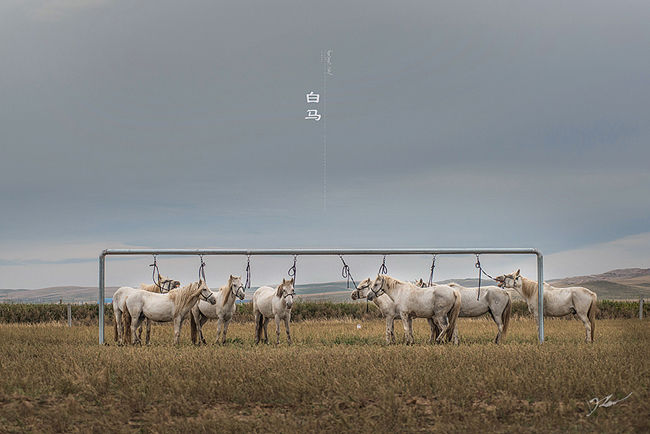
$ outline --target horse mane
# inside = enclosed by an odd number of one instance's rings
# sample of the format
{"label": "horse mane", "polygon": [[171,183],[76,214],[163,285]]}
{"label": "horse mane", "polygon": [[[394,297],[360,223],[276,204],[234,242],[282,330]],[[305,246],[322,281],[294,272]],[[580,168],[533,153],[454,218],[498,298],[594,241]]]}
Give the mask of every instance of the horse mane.
{"label": "horse mane", "polygon": [[232,292],[231,290],[232,280],[233,282],[233,277],[231,274],[226,285],[220,287],[221,295],[222,293],[223,301],[222,306],[225,306],[229,299]]}
{"label": "horse mane", "polygon": [[184,287],[172,289],[169,293],[169,299],[174,303],[177,310],[185,307],[192,302],[193,298],[195,298],[202,290],[204,284],[206,283],[202,280],[191,283]]}
{"label": "horse mane", "polygon": [[286,284],[291,283],[293,286],[294,281],[294,277],[289,280],[288,281],[283,278],[283,282],[279,285],[278,284],[276,295],[281,298],[283,290],[286,285]]}
{"label": "horse mane", "polygon": [[393,289],[398,285],[406,283],[390,276],[386,275],[381,275],[386,282],[389,288],[389,289]]}
{"label": "horse mane", "polygon": [[535,281],[521,276],[522,282],[522,292],[527,299],[536,295],[538,290],[538,282]]}
{"label": "horse mane", "polygon": [[142,290],[149,292],[157,293],[161,293],[160,286],[157,284],[152,284],[146,285],[148,284],[141,283],[139,288],[137,289]]}

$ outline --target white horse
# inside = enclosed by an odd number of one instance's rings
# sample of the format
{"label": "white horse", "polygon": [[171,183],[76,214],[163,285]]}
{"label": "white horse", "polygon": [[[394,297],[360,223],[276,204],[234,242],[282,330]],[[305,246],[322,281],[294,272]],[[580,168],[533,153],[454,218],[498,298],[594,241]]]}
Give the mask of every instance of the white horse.
{"label": "white horse", "polygon": [[165,294],[159,294],[142,291],[133,291],[128,294],[125,302],[126,308],[124,312],[125,324],[130,324],[133,344],[141,344],[140,338],[136,335],[136,330],[145,318],[160,322],[174,322],[174,343],[179,344],[182,322],[200,297],[213,304],[217,303],[214,295],[202,279],[183,287],[175,289]]}
{"label": "white horse", "polygon": [[[123,313],[125,309],[125,303],[127,295],[131,291],[136,291],[136,289],[129,287],[121,287],[115,292],[113,297],[114,323],[115,341],[122,346],[125,342],[130,343],[131,334],[124,335]],[[157,283],[149,285],[141,284],[137,290],[142,290],[155,293],[166,293],[175,288],[180,287],[180,282],[161,276],[159,273]],[[146,344],[150,344],[151,322],[148,318],[146,321]],[[142,325],[138,330],[138,335],[141,339],[142,330]]]}
{"label": "white horse", "polygon": [[[497,326],[498,332],[495,339],[495,343],[498,344],[505,340],[507,333],[511,314],[512,304],[510,295],[507,291],[496,286],[484,286],[480,288],[480,299],[479,297],[479,287],[470,288],[464,287],[455,283],[450,283],[449,286],[458,289],[461,294],[462,303],[459,317],[478,317],[489,312]],[[420,287],[425,287],[428,285],[421,279],[415,284]],[[458,340],[458,331],[456,326],[454,333],[454,340]]]}
{"label": "white horse", "polygon": [[191,338],[193,343],[201,343],[206,344],[202,331],[203,325],[210,319],[217,319],[217,334],[216,343],[218,344],[223,329],[223,336],[222,343],[226,344],[226,336],[229,324],[236,310],[235,302],[237,297],[242,301],[245,296],[245,290],[241,280],[241,276],[237,277],[230,275],[227,283],[219,288],[221,289],[216,293],[216,304],[211,304],[202,300],[198,301],[191,310]]}
{"label": "white horse", "polygon": [[268,343],[267,327],[271,317],[275,317],[277,342],[278,345],[280,341],[280,321],[284,320],[288,344],[292,343],[289,326],[292,306],[295,293],[293,285],[295,280],[293,278],[287,281],[284,279],[275,289],[267,286],[263,286],[257,289],[252,298],[253,304],[253,310],[255,321],[255,344],[258,344],[261,338],[262,328],[264,332],[264,343]]}
{"label": "white horse", "polygon": [[[420,288],[411,283],[401,281],[380,273],[373,283],[368,294],[368,300],[371,301],[385,293],[393,300],[399,312],[405,331],[405,340],[407,344],[413,344],[412,319],[416,317],[427,318],[431,328],[431,335],[429,341],[439,343],[445,336],[448,340],[453,340],[453,333],[461,307],[461,295],[457,289],[444,285],[437,285],[432,287]],[[440,331],[436,338],[436,330]]]}
{"label": "white horse", "polygon": [[[396,306],[392,299],[385,293],[371,300],[378,307],[381,313],[386,318],[386,336],[387,344],[396,344],[396,338],[394,330],[394,320],[401,318]],[[350,297],[354,300],[367,298],[371,286],[373,282],[370,278],[367,278],[362,281],[352,293]]]}
{"label": "white horse", "polygon": [[[593,342],[595,327],[595,313],[597,306],[597,295],[589,289],[582,287],[556,288],[544,282],[543,302],[544,306],[544,316],[559,317],[575,313],[583,323],[586,331],[586,342]],[[515,272],[495,277],[499,287],[516,290],[525,300],[538,328],[538,282],[526,278],[520,275],[520,269]]]}

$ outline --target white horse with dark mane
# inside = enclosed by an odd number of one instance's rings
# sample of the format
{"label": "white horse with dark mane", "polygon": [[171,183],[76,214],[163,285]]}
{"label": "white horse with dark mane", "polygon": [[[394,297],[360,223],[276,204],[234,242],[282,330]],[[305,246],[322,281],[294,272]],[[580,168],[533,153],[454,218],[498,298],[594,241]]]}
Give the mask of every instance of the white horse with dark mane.
{"label": "white horse with dark mane", "polygon": [[[583,322],[586,332],[586,342],[593,342],[595,327],[595,314],[597,307],[597,295],[589,289],[581,287],[556,288],[544,282],[543,300],[544,316],[559,317],[574,314]],[[499,287],[509,289],[515,289],[525,300],[538,328],[538,282],[526,278],[520,275],[520,269],[515,272],[495,277]]]}
{"label": "white horse with dark mane", "polygon": [[226,337],[229,324],[236,310],[235,302],[237,297],[242,301],[245,296],[245,290],[240,276],[237,277],[230,275],[227,283],[220,288],[216,295],[216,304],[211,304],[203,300],[199,300],[191,310],[191,339],[193,343],[201,343],[206,344],[202,331],[204,324],[210,319],[217,319],[217,334],[216,343],[218,344],[223,328],[223,336],[222,343],[226,344]]}
{"label": "white horse with dark mane", "polygon": [[[128,294],[132,291],[141,290],[156,293],[166,293],[175,288],[180,287],[180,282],[162,276],[158,274],[157,283],[147,285],[141,283],[139,288],[135,289],[131,287],[120,287],[114,294],[112,303],[114,312],[114,322],[115,340],[120,345],[131,342],[130,333],[124,334],[123,313],[125,309],[125,302]],[[151,322],[148,318],[145,323],[146,325],[146,344],[150,344]],[[138,337],[141,338],[143,326],[138,327]]]}
{"label": "white horse with dark mane", "polygon": [[264,343],[268,343],[267,327],[271,317],[275,318],[277,339],[276,343],[279,344],[280,340],[280,322],[284,320],[287,337],[287,342],[291,345],[290,326],[291,309],[295,295],[294,286],[294,280],[292,277],[289,281],[283,279],[282,283],[275,288],[267,286],[263,286],[257,289],[252,298],[255,323],[255,344],[258,344],[261,339],[262,329],[264,333]]}
{"label": "white horse with dark mane", "polygon": [[[394,328],[394,320],[402,318],[401,317],[396,305],[388,295],[385,293],[373,298],[372,302],[378,307],[381,313],[386,318],[386,338],[387,344],[396,344],[396,338]],[[358,284],[356,289],[352,292],[351,297],[354,300],[367,298],[373,283],[372,279],[367,278]]]}
{"label": "white horse with dark mane", "polygon": [[141,344],[140,338],[136,335],[136,330],[145,318],[160,322],[173,322],[174,328],[174,340],[175,344],[179,343],[182,322],[200,297],[212,304],[217,303],[214,295],[203,280],[199,280],[184,287],[174,289],[165,294],[160,294],[143,291],[133,291],[128,294],[125,303],[126,308],[123,313],[125,317],[125,325],[130,323],[133,344]]}
{"label": "white horse with dark mane", "polygon": [[373,283],[368,294],[368,300],[371,301],[385,293],[393,300],[400,315],[405,332],[405,340],[407,344],[414,344],[412,325],[412,318],[427,318],[431,328],[430,342],[440,343],[445,337],[449,340],[453,340],[453,333],[461,307],[461,296],[458,290],[446,285],[437,285],[432,287],[420,288],[411,283],[401,281],[384,274],[379,274]]}
{"label": "white horse with dark mane", "polygon": [[[489,313],[497,326],[498,331],[494,342],[498,344],[506,339],[512,308],[511,296],[507,291],[496,286],[484,286],[480,287],[480,298],[479,296],[479,287],[468,288],[455,283],[449,283],[450,287],[458,289],[461,294],[462,302],[459,317],[470,318],[474,318]],[[421,279],[415,284],[420,287],[425,287],[428,285]],[[458,340],[458,331],[456,326],[454,333],[454,339]]]}

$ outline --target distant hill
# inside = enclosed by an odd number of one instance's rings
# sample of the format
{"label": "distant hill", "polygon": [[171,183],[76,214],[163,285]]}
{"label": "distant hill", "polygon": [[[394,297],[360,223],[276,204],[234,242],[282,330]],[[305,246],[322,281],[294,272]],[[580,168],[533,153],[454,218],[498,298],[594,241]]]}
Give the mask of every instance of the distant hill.
{"label": "distant hill", "polygon": [[[570,277],[547,281],[556,287],[577,286],[584,286],[597,293],[599,299],[623,300],[643,298],[650,299],[650,269],[631,268],[614,270],[596,275]],[[31,303],[97,303],[98,287],[60,286],[47,288],[30,290],[24,289],[0,289],[0,302]],[[346,288],[346,281],[311,284],[300,284],[296,286],[296,293],[300,299],[307,301],[328,301],[337,302],[350,301],[351,289]],[[463,286],[470,287],[478,287],[478,279],[474,278],[467,279],[452,279],[437,283],[446,283],[455,282]],[[105,297],[110,299],[118,287],[105,287]],[[481,286],[495,285],[494,281],[488,278],[481,280]],[[247,292],[246,300],[250,300],[256,287]],[[519,299],[518,295],[513,292],[513,299]]]}

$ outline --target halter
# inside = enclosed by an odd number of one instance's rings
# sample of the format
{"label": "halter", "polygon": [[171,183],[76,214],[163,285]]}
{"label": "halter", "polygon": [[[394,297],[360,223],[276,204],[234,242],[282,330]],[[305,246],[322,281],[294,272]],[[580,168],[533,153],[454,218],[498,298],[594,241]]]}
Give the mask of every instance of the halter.
{"label": "halter", "polygon": [[206,297],[203,292],[203,290],[202,288],[200,295],[201,298],[207,302],[209,302],[209,296]]}
{"label": "halter", "polygon": [[230,286],[230,290],[233,296],[236,297],[237,297],[237,292],[238,294],[239,289],[243,289],[245,293],[245,286],[243,285],[239,286],[234,289],[232,283]]}
{"label": "halter", "polygon": [[290,293],[286,292],[285,294],[285,290],[283,290],[283,294],[281,298],[285,299],[289,296],[295,296],[295,288],[292,288],[292,291]]}
{"label": "halter", "polygon": [[379,290],[377,291],[374,290],[374,283],[372,286],[368,286],[368,287],[373,294],[378,298],[380,293],[383,291],[383,287],[385,283],[385,279],[383,274],[380,274],[380,276],[382,280],[382,282]]}

